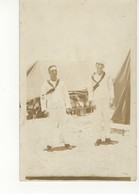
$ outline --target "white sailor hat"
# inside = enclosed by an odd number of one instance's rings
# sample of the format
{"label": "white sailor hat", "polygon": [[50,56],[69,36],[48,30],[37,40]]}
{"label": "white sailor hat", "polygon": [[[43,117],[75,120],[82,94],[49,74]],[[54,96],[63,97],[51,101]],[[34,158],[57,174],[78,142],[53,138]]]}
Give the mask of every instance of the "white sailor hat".
{"label": "white sailor hat", "polygon": [[48,71],[53,71],[57,70],[57,69],[56,65],[51,65],[48,67]]}

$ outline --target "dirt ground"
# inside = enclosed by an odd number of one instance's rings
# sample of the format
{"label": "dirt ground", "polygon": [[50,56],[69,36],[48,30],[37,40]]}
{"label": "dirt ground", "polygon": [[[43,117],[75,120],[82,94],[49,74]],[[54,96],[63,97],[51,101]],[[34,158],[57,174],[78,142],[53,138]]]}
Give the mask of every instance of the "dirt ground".
{"label": "dirt ground", "polygon": [[93,128],[95,120],[93,118],[93,114],[83,116],[78,116],[70,117],[69,121],[70,125],[70,129],[68,132],[68,136],[70,140],[71,145],[73,146],[72,150],[65,150],[62,144],[57,147],[54,152],[49,152],[45,150],[47,145],[46,138],[48,131],[48,127],[46,127],[47,119],[39,119],[31,120],[27,121],[25,126],[20,134],[21,138],[21,146],[20,146],[22,154],[21,155],[20,162],[21,166],[20,170],[22,177],[31,176],[101,176],[122,177],[126,177],[130,176],[130,156],[129,152],[130,148],[130,131],[128,131],[123,135],[117,131],[112,130],[111,137],[114,140],[118,141],[119,143],[112,145],[106,145],[94,146],[95,139],[94,134],[94,128]]}

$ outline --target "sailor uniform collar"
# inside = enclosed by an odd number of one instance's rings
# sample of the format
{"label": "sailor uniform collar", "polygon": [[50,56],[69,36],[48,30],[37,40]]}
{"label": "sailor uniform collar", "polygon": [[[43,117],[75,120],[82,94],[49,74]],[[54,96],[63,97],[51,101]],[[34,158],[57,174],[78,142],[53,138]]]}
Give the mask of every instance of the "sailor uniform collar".
{"label": "sailor uniform collar", "polygon": [[59,79],[55,80],[57,81],[47,80],[48,84],[54,88],[56,88],[58,85],[60,81]]}
{"label": "sailor uniform collar", "polygon": [[47,94],[49,94],[53,93],[56,89],[56,88],[58,85],[60,81],[60,79],[57,79],[56,82],[55,87],[52,83],[51,80],[47,80],[47,82],[51,87],[51,88],[48,92],[47,90]]}
{"label": "sailor uniform collar", "polygon": [[[96,83],[93,87],[93,91],[94,90],[98,87],[100,83],[103,79],[104,78],[106,73],[104,72],[100,75],[95,72],[94,72],[92,76],[91,75],[92,80]],[[99,81],[96,81],[94,77],[95,74],[96,76],[96,74],[100,76],[101,76]]]}
{"label": "sailor uniform collar", "polygon": [[[105,74],[104,70],[100,76],[97,72],[94,72],[92,76],[93,81],[97,82],[96,83],[101,82],[105,75]],[[98,81],[96,81],[94,77],[96,76],[94,75],[98,75],[100,78],[100,80]]]}

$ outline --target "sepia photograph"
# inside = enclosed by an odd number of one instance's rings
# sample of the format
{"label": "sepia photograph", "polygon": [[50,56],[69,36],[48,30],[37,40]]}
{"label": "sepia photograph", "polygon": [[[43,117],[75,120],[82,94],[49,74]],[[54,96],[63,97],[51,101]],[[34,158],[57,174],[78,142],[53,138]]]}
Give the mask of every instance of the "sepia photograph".
{"label": "sepia photograph", "polygon": [[127,181],[136,181],[137,175],[137,161],[136,152],[137,142],[136,89],[136,27],[136,0],[36,0],[20,0],[20,22],[19,26],[20,34],[20,97],[19,101],[20,121],[19,137],[20,145],[20,181],[27,181],[68,180]]}

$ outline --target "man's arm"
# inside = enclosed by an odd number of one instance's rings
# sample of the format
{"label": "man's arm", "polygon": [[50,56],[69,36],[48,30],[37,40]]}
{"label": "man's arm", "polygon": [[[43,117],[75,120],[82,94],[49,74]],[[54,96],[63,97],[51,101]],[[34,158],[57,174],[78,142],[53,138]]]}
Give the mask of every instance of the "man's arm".
{"label": "man's arm", "polygon": [[67,88],[65,84],[63,83],[62,85],[64,96],[65,105],[67,114],[70,114],[71,112],[71,107],[72,109],[71,104],[69,93]]}
{"label": "man's arm", "polygon": [[112,78],[109,76],[108,81],[109,95],[109,100],[110,98],[109,102],[111,108],[114,104],[114,90]]}
{"label": "man's arm", "polygon": [[88,82],[87,88],[88,94],[88,98],[90,108],[91,107],[93,107],[93,84],[91,78]]}
{"label": "man's arm", "polygon": [[44,82],[41,88],[41,97],[40,95],[41,109],[43,113],[44,111],[44,114],[47,114],[47,104],[46,91],[46,83]]}

